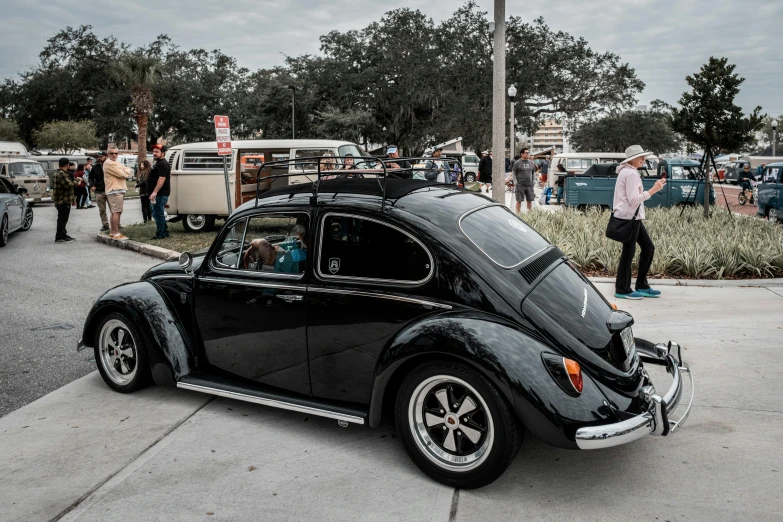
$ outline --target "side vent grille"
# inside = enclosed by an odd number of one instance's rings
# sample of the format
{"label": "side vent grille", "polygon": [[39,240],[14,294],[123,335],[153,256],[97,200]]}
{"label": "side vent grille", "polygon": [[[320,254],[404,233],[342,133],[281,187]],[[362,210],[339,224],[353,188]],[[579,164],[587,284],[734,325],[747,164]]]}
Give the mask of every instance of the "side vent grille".
{"label": "side vent grille", "polygon": [[522,267],[519,271],[528,283],[532,283],[534,281],[553,263],[561,258],[565,255],[561,250],[554,246]]}

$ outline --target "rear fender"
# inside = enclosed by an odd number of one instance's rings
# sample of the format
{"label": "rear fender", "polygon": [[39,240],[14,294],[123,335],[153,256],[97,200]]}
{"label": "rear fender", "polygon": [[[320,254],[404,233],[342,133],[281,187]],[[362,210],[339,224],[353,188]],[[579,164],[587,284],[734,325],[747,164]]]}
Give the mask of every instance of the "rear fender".
{"label": "rear fender", "polygon": [[145,337],[152,374],[156,384],[166,384],[173,385],[180,377],[189,373],[193,366],[189,342],[176,314],[164,296],[154,284],[146,281],[140,281],[115,287],[104,294],[95,302],[85,322],[82,337],[82,346],[90,348],[94,341],[99,322],[108,313],[119,312],[127,315],[132,319]]}
{"label": "rear fender", "polygon": [[370,427],[380,424],[386,390],[396,394],[397,387],[407,373],[421,364],[433,359],[462,361],[479,371],[494,384],[512,407],[527,430],[546,443],[562,448],[577,448],[574,439],[578,427],[616,419],[600,388],[583,370],[583,393],[578,397],[569,396],[553,379],[544,365],[541,354],[545,352],[560,355],[558,351],[530,332],[511,322],[485,313],[469,311],[448,313],[430,317],[412,325],[400,332],[388,349],[379,359],[370,406]]}

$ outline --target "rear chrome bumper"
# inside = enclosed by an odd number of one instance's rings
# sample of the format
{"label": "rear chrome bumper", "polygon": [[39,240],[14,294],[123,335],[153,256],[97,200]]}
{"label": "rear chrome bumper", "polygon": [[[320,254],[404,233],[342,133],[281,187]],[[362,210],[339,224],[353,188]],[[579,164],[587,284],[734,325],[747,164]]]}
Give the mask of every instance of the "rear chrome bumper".
{"label": "rear chrome bumper", "polygon": [[[673,381],[668,391],[662,397],[655,392],[655,388],[651,385],[643,387],[640,393],[647,404],[647,412],[621,422],[597,426],[584,427],[577,430],[575,441],[580,449],[600,449],[625,444],[650,434],[665,436],[669,435],[678,429],[688,417],[692,406],[695,389],[692,374],[687,364],[682,362],[680,346],[675,343],[653,345],[637,338],[637,350],[643,362],[666,366],[667,371],[672,375]],[[688,375],[691,388],[691,394],[686,409],[680,418],[675,421],[669,418],[681,403],[683,388],[683,375]]]}

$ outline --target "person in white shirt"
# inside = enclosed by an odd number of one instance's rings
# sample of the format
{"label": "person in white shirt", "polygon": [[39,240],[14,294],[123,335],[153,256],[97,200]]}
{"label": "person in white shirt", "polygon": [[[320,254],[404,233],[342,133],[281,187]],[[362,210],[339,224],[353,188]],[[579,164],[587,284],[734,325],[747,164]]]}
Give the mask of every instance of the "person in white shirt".
{"label": "person in white shirt", "polygon": [[452,183],[450,168],[448,162],[442,159],[442,150],[439,148],[435,148],[432,153],[432,159],[426,163],[425,168],[428,172],[425,176],[425,179],[437,181],[439,183]]}
{"label": "person in white shirt", "polygon": [[[665,177],[658,180],[651,189],[645,192],[640,174],[637,169],[644,165],[645,158],[653,153],[644,151],[640,145],[633,145],[625,150],[626,158],[617,168],[618,175],[614,192],[613,207],[614,218],[625,220],[633,220],[634,232],[631,240],[624,243],[617,271],[615,297],[636,300],[646,297],[659,297],[661,292],[653,289],[648,285],[647,277],[654,255],[654,246],[644,226],[643,221],[645,217],[644,202],[664,188],[666,181]],[[641,249],[635,291],[631,289],[631,270],[637,242]]]}

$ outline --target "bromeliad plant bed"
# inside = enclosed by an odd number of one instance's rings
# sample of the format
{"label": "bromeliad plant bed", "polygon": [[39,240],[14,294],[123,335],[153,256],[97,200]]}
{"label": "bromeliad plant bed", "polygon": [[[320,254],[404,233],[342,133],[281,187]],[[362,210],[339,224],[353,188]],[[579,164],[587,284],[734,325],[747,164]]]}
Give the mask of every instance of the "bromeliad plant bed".
{"label": "bromeliad plant bed", "polygon": [[[655,255],[651,269],[651,276],[673,278],[723,279],[783,277],[783,227],[760,219],[730,215],[726,212],[714,211],[709,221],[704,219],[700,208],[687,208],[681,213],[681,208],[663,209],[646,209],[645,226],[655,245]],[[605,230],[610,213],[593,210],[585,212],[564,208],[562,212],[533,212],[522,214],[522,218],[564,252],[585,274],[615,276],[622,245],[605,237]]]}

